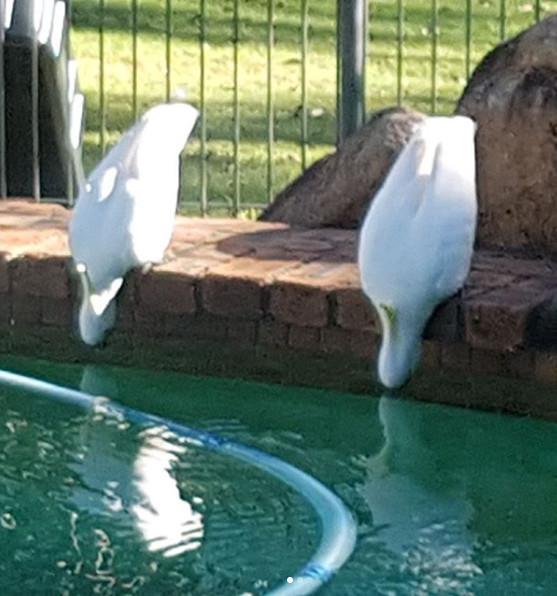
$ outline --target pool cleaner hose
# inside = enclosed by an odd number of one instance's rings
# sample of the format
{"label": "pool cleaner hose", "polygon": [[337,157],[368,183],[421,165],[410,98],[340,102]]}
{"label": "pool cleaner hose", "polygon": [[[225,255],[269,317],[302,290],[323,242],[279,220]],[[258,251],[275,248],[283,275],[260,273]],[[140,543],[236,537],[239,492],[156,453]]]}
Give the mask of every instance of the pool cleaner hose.
{"label": "pool cleaner hose", "polygon": [[251,464],[277,478],[295,490],[311,504],[321,521],[322,532],[320,544],[313,556],[301,569],[269,592],[266,596],[302,596],[312,594],[331,579],[350,556],[355,546],[357,533],[355,521],[341,500],[322,484],[311,476],[278,458],[253,448],[208,432],[190,427],[118,404],[103,397],[96,397],[83,392],[0,369],[0,384],[15,387],[87,410],[123,418],[142,427],[163,426],[182,438],[196,443],[203,447]]}

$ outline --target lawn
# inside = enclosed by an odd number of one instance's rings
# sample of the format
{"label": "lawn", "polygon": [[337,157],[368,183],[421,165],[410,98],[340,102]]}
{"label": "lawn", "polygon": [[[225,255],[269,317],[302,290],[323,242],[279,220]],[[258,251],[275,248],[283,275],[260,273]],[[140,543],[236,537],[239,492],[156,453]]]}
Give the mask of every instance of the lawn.
{"label": "lawn", "polygon": [[[235,185],[234,102],[234,0],[171,0],[172,14],[169,81],[171,90],[185,90],[189,101],[201,108],[203,98],[206,136],[203,142],[202,125],[188,146],[183,169],[181,209],[188,212],[229,213],[239,209],[248,216],[302,171],[302,101],[301,0],[274,0],[274,43],[272,55],[272,94],[274,110],[274,142],[268,144],[267,77],[268,0],[239,0],[238,82],[239,143],[237,156],[239,183]],[[397,104],[400,92],[401,103],[425,112],[450,113],[466,82],[467,72],[503,37],[511,37],[534,22],[537,9],[542,17],[557,8],[557,1],[545,2],[510,0],[470,0],[472,11],[469,52],[466,43],[466,0],[379,0],[371,2],[366,78],[367,112]],[[133,0],[105,0],[104,18],[98,0],[72,0],[72,48],[79,61],[81,87],[87,97],[87,121],[84,150],[85,167],[88,172],[102,154],[101,140],[109,147],[134,120],[133,32]],[[336,100],[336,2],[332,0],[309,0],[309,41],[307,57],[307,165],[333,149],[336,136],[335,106]],[[136,106],[138,113],[167,97],[167,0],[136,0],[138,9],[136,13],[137,49]],[[201,77],[200,6],[205,3],[204,84]],[[101,105],[100,76],[100,27],[104,28],[104,93]],[[396,8],[404,6],[402,29]],[[398,31],[403,31],[403,45],[398,42]],[[438,58],[434,69],[432,58],[434,51]],[[437,3],[436,20],[431,9]]]}

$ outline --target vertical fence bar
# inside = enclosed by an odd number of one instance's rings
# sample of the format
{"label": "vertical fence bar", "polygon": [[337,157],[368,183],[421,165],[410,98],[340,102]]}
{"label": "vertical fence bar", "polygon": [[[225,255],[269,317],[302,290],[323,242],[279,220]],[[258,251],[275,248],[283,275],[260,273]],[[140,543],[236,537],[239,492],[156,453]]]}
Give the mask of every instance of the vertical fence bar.
{"label": "vertical fence bar", "polygon": [[199,40],[200,44],[200,200],[201,214],[206,215],[208,206],[207,195],[207,140],[206,98],[205,94],[206,76],[206,7],[205,0],[200,0],[200,36]]}
{"label": "vertical fence bar", "polygon": [[365,0],[336,0],[340,5],[341,85],[341,142],[361,126],[364,120],[365,102],[364,76],[365,62],[365,41],[367,24],[366,20],[367,12]]}
{"label": "vertical fence bar", "polygon": [[337,0],[336,5],[336,89],[336,143],[337,147],[341,144],[342,136],[342,90],[342,78],[341,74],[342,68],[342,56],[343,50],[341,28],[341,4],[342,0]]}
{"label": "vertical fence bar", "polygon": [[470,80],[471,70],[471,53],[472,31],[472,0],[466,0],[465,25],[465,71],[466,81]]}
{"label": "vertical fence bar", "polygon": [[500,41],[506,40],[506,0],[500,0],[499,24],[499,31]]}
{"label": "vertical fence bar", "polygon": [[138,114],[138,0],[132,0],[132,112],[134,121],[137,120]]}
{"label": "vertical fence bar", "polygon": [[307,82],[308,42],[309,16],[309,0],[301,0],[301,111],[301,166],[303,172],[307,167],[308,128]]}
{"label": "vertical fence bar", "polygon": [[[71,137],[72,115],[71,102],[68,93],[68,77],[66,76],[65,110],[66,114],[67,130],[65,134],[66,144],[66,151],[67,155],[66,160],[66,203],[70,208],[74,205],[75,192],[74,183],[73,150]],[[66,19],[67,25],[65,43],[65,52],[67,61],[71,58],[71,27],[72,19],[71,0],[66,3]]]}
{"label": "vertical fence bar", "polygon": [[166,64],[165,83],[166,86],[165,91],[165,101],[169,103],[171,95],[171,85],[172,63],[172,47],[173,25],[172,0],[166,0],[165,27],[165,60]]}
{"label": "vertical fence bar", "polygon": [[6,136],[6,112],[5,89],[4,56],[5,30],[5,0],[0,0],[0,198],[7,198],[7,173],[6,169],[7,165]]}
{"label": "vertical fence bar", "polygon": [[438,0],[432,0],[431,9],[431,33],[432,37],[431,56],[431,94],[430,105],[431,113],[434,114],[437,112],[437,98],[438,94],[437,79],[438,46],[438,33],[439,35],[438,26]]}
{"label": "vertical fence bar", "polygon": [[32,158],[32,179],[33,197],[36,202],[40,202],[41,196],[40,165],[40,147],[39,110],[39,62],[38,31],[41,23],[37,21],[35,14],[32,30],[31,51],[30,59],[31,65],[31,114]]}
{"label": "vertical fence bar", "polygon": [[404,11],[405,11],[404,0],[397,0],[397,105],[400,106],[403,100],[403,88],[402,84],[403,74],[403,55],[404,33],[404,22],[405,18]]}
{"label": "vertical fence bar", "polygon": [[233,60],[234,76],[233,109],[233,159],[234,163],[233,168],[233,215],[236,216],[239,212],[241,200],[240,155],[239,151],[240,147],[240,112],[239,89],[239,46],[240,38],[239,25],[240,21],[239,16],[239,4],[240,0],[234,0],[233,19]]}
{"label": "vertical fence bar", "polygon": [[535,23],[539,22],[541,18],[541,0],[535,0],[534,7]]}
{"label": "vertical fence bar", "polygon": [[267,0],[267,98],[267,200],[270,204],[273,198],[274,174],[273,158],[274,150],[274,104],[273,81],[273,60],[274,38],[274,0]]}
{"label": "vertical fence bar", "polygon": [[100,21],[99,28],[99,112],[100,110],[99,119],[99,141],[100,143],[101,155],[104,155],[106,148],[106,104],[105,81],[105,45],[104,41],[105,17],[105,0],[99,0]]}

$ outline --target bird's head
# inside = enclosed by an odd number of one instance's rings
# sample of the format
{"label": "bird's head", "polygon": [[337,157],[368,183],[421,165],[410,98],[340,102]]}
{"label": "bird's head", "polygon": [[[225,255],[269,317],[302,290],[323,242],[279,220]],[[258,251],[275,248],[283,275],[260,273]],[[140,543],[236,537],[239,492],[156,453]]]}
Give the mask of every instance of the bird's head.
{"label": "bird's head", "polygon": [[378,373],[380,381],[385,387],[394,389],[403,386],[409,379],[419,364],[421,349],[421,337],[422,325],[417,325],[408,317],[404,310],[397,308],[391,304],[381,303],[378,308],[380,318],[382,326],[382,339],[378,362]]}

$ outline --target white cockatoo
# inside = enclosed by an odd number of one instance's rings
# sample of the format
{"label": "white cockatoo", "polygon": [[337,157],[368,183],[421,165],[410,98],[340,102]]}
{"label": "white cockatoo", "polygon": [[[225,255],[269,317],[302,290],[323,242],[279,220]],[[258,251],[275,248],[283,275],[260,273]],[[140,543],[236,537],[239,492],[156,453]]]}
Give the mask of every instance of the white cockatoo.
{"label": "white cockatoo", "polygon": [[179,156],[193,129],[199,112],[188,103],[169,103],[155,106],[147,111],[106,155],[92,172],[79,195],[69,227],[69,243],[82,291],[79,313],[79,332],[82,340],[89,345],[98,344],[115,322],[116,309],[114,300],[124,281],[124,276],[134,267],[144,267],[162,260],[172,234],[179,187]]}
{"label": "white cockatoo", "polygon": [[474,141],[476,125],[470,118],[462,116],[432,117],[421,123],[395,162],[374,199],[362,225],[359,238],[358,259],[362,287],[378,313],[382,328],[382,340],[378,361],[379,380],[387,387],[392,388],[403,386],[419,364],[422,333],[436,306],[461,288],[469,272],[473,250],[477,213],[475,151]]}

